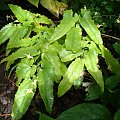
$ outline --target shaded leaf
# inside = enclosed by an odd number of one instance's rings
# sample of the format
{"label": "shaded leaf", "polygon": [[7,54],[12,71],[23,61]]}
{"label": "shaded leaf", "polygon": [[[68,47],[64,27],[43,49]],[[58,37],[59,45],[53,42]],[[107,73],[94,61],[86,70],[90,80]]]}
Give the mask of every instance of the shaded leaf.
{"label": "shaded leaf", "polygon": [[40,0],[28,0],[30,3],[37,7],[38,7],[39,1]]}
{"label": "shaded leaf", "polygon": [[113,44],[113,46],[116,52],[120,55],[120,43],[115,43],[117,44]]}
{"label": "shaded leaf", "polygon": [[117,59],[114,58],[111,53],[107,48],[103,47],[102,52],[102,54],[105,59],[105,61],[107,65],[109,70],[114,73],[116,74],[120,74],[120,65]]}
{"label": "shaded leaf", "polygon": [[27,110],[35,93],[36,89],[36,81],[33,81],[29,79],[25,79],[21,84],[18,89],[17,93],[15,94],[14,103],[12,107],[12,120],[20,120]]}
{"label": "shaded leaf", "polygon": [[56,120],[44,114],[40,114],[39,120]]}
{"label": "shaded leaf", "polygon": [[56,27],[54,32],[50,40],[50,44],[51,43],[57,40],[65,35],[75,24],[78,20],[78,17],[76,13],[73,18],[73,14],[72,10],[69,10],[65,11],[65,12],[63,16],[63,18],[59,25]]}
{"label": "shaded leaf", "polygon": [[119,120],[120,118],[120,109],[115,113],[114,120]]}
{"label": "shaded leaf", "polygon": [[106,88],[111,90],[112,89],[116,87],[117,87],[117,86],[120,82],[120,75],[113,75],[115,76],[108,77],[105,82],[105,84]]}
{"label": "shaded leaf", "polygon": [[88,103],[84,103],[82,104],[76,105],[76,106],[71,108],[60,114],[56,120],[110,120],[110,114],[107,108],[106,109],[103,105],[97,104]]}

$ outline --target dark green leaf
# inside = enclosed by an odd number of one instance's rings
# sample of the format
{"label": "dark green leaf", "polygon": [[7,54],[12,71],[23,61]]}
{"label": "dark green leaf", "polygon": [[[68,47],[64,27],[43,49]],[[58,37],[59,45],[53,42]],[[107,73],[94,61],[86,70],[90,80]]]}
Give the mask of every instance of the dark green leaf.
{"label": "dark green leaf", "polygon": [[103,47],[102,52],[103,57],[105,58],[105,62],[107,63],[108,67],[108,69],[112,72],[116,74],[120,74],[120,65],[118,61],[116,61],[118,60],[114,58],[111,53],[107,48]]}
{"label": "dark green leaf", "polygon": [[103,106],[99,104],[94,104],[90,103],[92,104],[88,103],[82,103],[84,104],[80,104],[67,110],[61,114],[60,114],[56,120],[110,120],[110,114],[108,110],[108,109]]}
{"label": "dark green leaf", "polygon": [[38,81],[33,81],[30,79],[25,79],[21,84],[19,87],[14,99],[14,103],[12,107],[12,120],[20,120],[27,110],[35,93],[36,89],[36,82]]}
{"label": "dark green leaf", "polygon": [[44,114],[40,114],[39,120],[56,120]]}
{"label": "dark green leaf", "polygon": [[37,7],[38,7],[39,1],[40,0],[28,0],[30,3]]}
{"label": "dark green leaf", "polygon": [[120,75],[116,75],[112,76],[106,79],[105,85],[107,89],[111,89],[110,90],[116,87],[117,87],[117,86],[120,82]]}
{"label": "dark green leaf", "polygon": [[113,44],[113,46],[116,52],[120,55],[120,43],[115,43],[117,44]]}
{"label": "dark green leaf", "polygon": [[120,118],[120,109],[115,113],[114,120],[119,120]]}

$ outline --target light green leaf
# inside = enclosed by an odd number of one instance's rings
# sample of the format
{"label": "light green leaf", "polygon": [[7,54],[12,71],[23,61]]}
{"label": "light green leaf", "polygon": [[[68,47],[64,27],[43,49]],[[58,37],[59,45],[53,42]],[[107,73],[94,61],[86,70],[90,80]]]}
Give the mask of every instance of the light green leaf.
{"label": "light green leaf", "polygon": [[85,30],[90,37],[96,44],[100,45],[104,44],[103,43],[100,32],[97,27],[93,21],[91,17],[90,12],[85,9],[82,9],[81,11],[82,17],[79,17],[79,20],[81,25]]}
{"label": "light green leaf", "polygon": [[50,78],[47,73],[44,69],[42,70],[43,69],[39,69],[37,76],[38,86],[40,93],[41,96],[44,102],[46,109],[49,113],[51,113],[54,99],[53,92],[53,82]]}
{"label": "light green leaf", "polygon": [[111,53],[107,48],[103,47],[102,51],[102,55],[105,59],[105,61],[107,65],[109,70],[114,73],[116,74],[120,74],[120,65],[118,61],[116,61],[118,60],[114,58]]}
{"label": "light green leaf", "polygon": [[24,37],[26,34],[28,30],[28,25],[30,24],[26,24],[20,25],[20,24],[16,26],[16,28],[11,36],[9,41],[7,45],[7,49],[13,48],[18,46],[15,44],[18,44],[18,42],[20,46],[21,42],[20,39]]}
{"label": "light green leaf", "polygon": [[83,54],[82,52],[79,52],[75,54],[71,52],[73,51],[69,51],[64,48],[59,52],[60,57],[62,62],[67,62],[72,60]]}
{"label": "light green leaf", "polygon": [[59,81],[60,80],[63,73],[64,67],[63,63],[61,62],[57,54],[54,49],[51,48],[52,46],[46,50],[42,55],[42,68],[43,68],[48,72],[46,73],[50,75],[48,76],[50,76],[52,80]]}
{"label": "light green leaf", "polygon": [[37,7],[38,7],[39,1],[40,0],[28,0],[30,3]]}
{"label": "light green leaf", "polygon": [[[30,47],[25,48],[21,48],[19,49],[15,52],[14,52],[10,55],[2,60],[1,63],[2,63],[6,61],[10,62],[11,61],[13,63],[15,63],[13,62],[19,58],[29,57],[32,56],[30,57],[35,56],[41,53],[37,50],[39,50],[39,46],[37,45],[35,45]],[[10,64],[9,65],[10,67]]]}
{"label": "light green leaf", "polygon": [[65,12],[63,16],[63,18],[60,24],[56,27],[54,32],[50,40],[50,44],[51,43],[57,40],[62,37],[73,27],[74,27],[75,24],[78,20],[78,16],[76,13],[73,18],[73,14],[72,10],[69,10],[65,11]]}
{"label": "light green leaf", "polygon": [[63,79],[60,83],[58,89],[58,95],[59,97],[66,93],[71,87],[74,83],[76,81],[77,81],[80,76],[80,75],[84,68],[84,60],[79,58],[76,58],[69,66],[66,72],[64,77],[63,78]]}
{"label": "light green leaf", "polygon": [[82,34],[81,29],[78,24],[77,26],[72,28],[67,34],[66,38],[65,43],[67,50],[71,50],[74,52],[72,53],[77,53],[82,47],[81,43],[82,45],[81,36]]}
{"label": "light green leaf", "polygon": [[83,103],[83,104],[76,105],[76,106],[69,109],[59,115],[56,120],[110,120],[111,118],[110,119],[110,114],[109,110],[102,105],[98,104],[87,103]]}
{"label": "light green leaf", "polygon": [[16,5],[9,4],[9,6],[12,11],[15,15],[18,21],[22,23],[26,21],[28,21],[32,22],[34,17],[34,14],[26,10],[24,10],[20,7]]}
{"label": "light green leaf", "polygon": [[31,79],[25,79],[21,84],[18,89],[17,93],[15,94],[14,103],[12,107],[12,120],[20,120],[27,110],[35,93],[36,89],[36,81],[32,81]]}
{"label": "light green leaf", "polygon": [[13,23],[10,23],[6,25],[0,30],[0,45],[10,38],[10,37],[13,33],[15,31],[16,27]]}
{"label": "light green leaf", "polygon": [[98,53],[96,49],[97,48],[95,44],[91,43],[89,47],[89,51],[87,53],[86,51],[85,60],[85,64],[86,68],[88,71],[93,77],[100,86],[103,93],[104,89],[104,85],[102,73],[99,69],[98,62]]}
{"label": "light green leaf", "polygon": [[16,75],[18,78],[17,82],[16,83],[18,86],[20,84],[21,80],[27,78],[27,79],[31,77],[33,77],[33,75],[34,75],[36,70],[36,66],[34,65],[33,64],[34,60],[32,59],[25,58],[21,60],[21,61],[18,65],[16,69]]}

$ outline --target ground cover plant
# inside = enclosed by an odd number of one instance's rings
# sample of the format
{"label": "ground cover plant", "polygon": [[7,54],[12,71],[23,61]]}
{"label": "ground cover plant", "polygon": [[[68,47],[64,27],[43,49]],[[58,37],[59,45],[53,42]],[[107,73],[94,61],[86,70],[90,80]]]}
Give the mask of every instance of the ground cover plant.
{"label": "ground cover plant", "polygon": [[[103,41],[101,37],[101,34],[93,20],[91,16],[90,11],[83,7],[78,13],[73,13],[72,9],[64,11],[63,17],[59,24],[57,25],[50,19],[43,15],[37,13],[33,13],[27,10],[22,9],[20,6],[9,4],[10,9],[15,14],[16,20],[6,25],[1,29],[0,34],[0,44],[7,42],[6,52],[6,56],[1,62],[1,64],[7,61],[6,70],[11,72],[15,69],[17,80],[16,85],[19,86],[14,99],[14,103],[12,107],[12,120],[20,120],[27,110],[35,94],[37,87],[44,102],[46,109],[49,114],[51,113],[54,101],[54,83],[58,83],[58,90],[57,94],[59,98],[62,96],[73,86],[77,89],[84,86],[82,85],[85,83],[84,78],[86,72],[90,74],[92,78],[88,86],[88,91],[86,99],[88,101],[96,99],[100,97],[100,100],[103,101],[104,105],[110,103],[116,106],[118,111],[115,115],[114,119],[118,120],[119,116],[119,106],[117,106],[119,104],[119,100],[115,101],[113,99],[118,97],[119,91],[120,65],[117,59],[115,59],[109,50],[103,45]],[[71,114],[78,119],[84,120],[95,119],[95,120],[102,119],[109,120],[111,119],[110,115],[109,110],[102,105],[98,104],[83,103],[72,108],[64,112],[59,116],[55,119],[59,120],[74,119],[69,115]],[[108,69],[113,75],[105,80],[99,65],[99,57],[104,58],[107,65]],[[39,120],[48,120],[48,119],[52,120],[53,119],[43,114],[41,114]],[[119,55],[119,44],[114,44],[113,46]],[[88,113],[86,117],[85,111]],[[111,96],[111,98],[108,97]]]}

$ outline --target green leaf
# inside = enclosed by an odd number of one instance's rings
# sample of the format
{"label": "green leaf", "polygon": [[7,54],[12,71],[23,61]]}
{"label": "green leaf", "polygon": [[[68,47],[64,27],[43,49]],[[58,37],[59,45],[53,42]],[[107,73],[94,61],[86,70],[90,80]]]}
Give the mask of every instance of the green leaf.
{"label": "green leaf", "polygon": [[86,100],[93,100],[97,99],[102,95],[101,90],[99,85],[94,85],[90,86],[90,88],[88,90],[88,92],[86,96]]}
{"label": "green leaf", "polygon": [[42,68],[43,68],[48,72],[46,73],[50,75],[48,76],[50,76],[52,80],[59,81],[60,80],[62,75],[63,75],[64,66],[62,62],[60,60],[57,54],[53,48],[52,50],[52,46],[47,49],[46,50],[42,55]]}
{"label": "green leaf", "polygon": [[44,114],[40,114],[39,120],[56,120]]}
{"label": "green leaf", "polygon": [[115,113],[114,120],[119,120],[120,118],[120,109]]}
{"label": "green leaf", "polygon": [[21,42],[20,39],[24,37],[26,34],[28,30],[28,25],[30,24],[26,24],[20,25],[21,24],[17,25],[13,33],[10,37],[10,39],[7,45],[7,49],[13,48],[17,46],[16,43],[19,43],[20,46]]}
{"label": "green leaf", "polygon": [[78,21],[78,17],[76,13],[73,18],[73,14],[72,10],[69,10],[65,11],[65,12],[63,16],[63,18],[60,24],[56,27],[54,32],[50,40],[50,44],[51,43],[57,40],[62,37],[73,27],[74,27],[75,23]]}
{"label": "green leaf", "polygon": [[98,48],[96,46],[92,41],[89,47],[89,51],[87,53],[86,51],[85,58],[85,64],[86,68],[88,71],[93,77],[100,86],[103,93],[104,89],[104,85],[102,73],[99,69],[98,62],[98,51],[96,49]]}
{"label": "green leaf", "polygon": [[39,1],[40,0],[28,0],[30,3],[37,7],[38,7]]}
{"label": "green leaf", "polygon": [[20,7],[16,5],[9,4],[9,6],[12,11],[15,15],[18,21],[22,23],[26,21],[28,21],[32,22],[34,17],[34,14],[26,10],[24,10]]}
{"label": "green leaf", "polygon": [[21,80],[27,78],[27,79],[31,77],[33,77],[33,75],[34,75],[36,70],[36,66],[34,65],[33,64],[34,60],[32,59],[31,59],[26,58],[22,59],[20,63],[18,65],[16,69],[16,76],[18,77],[18,81],[16,83],[18,86],[20,84]]}
{"label": "green leaf", "polygon": [[11,64],[15,62],[14,61],[18,59],[19,58],[29,57],[27,58],[31,57],[30,58],[39,54],[41,53],[37,50],[39,50],[39,45],[35,45],[30,47],[25,48],[21,48],[19,49],[15,52],[14,52],[10,55],[2,60],[1,63],[6,62],[4,61],[8,61],[8,64],[6,69],[8,70]]}
{"label": "green leaf", "polygon": [[73,51],[69,51],[64,48],[59,52],[60,57],[62,62],[67,62],[72,60],[83,54],[82,52],[79,52],[75,54],[71,52]]}
{"label": "green leaf", "polygon": [[59,14],[63,14],[63,13],[67,8],[68,7],[65,3],[57,1],[58,0],[40,0],[41,5],[47,9],[55,16],[58,18],[59,18]]}
{"label": "green leaf", "polygon": [[100,32],[97,27],[93,21],[91,17],[90,12],[85,9],[81,9],[81,11],[82,17],[79,17],[79,20],[81,25],[85,30],[90,37],[96,44],[100,45],[104,44],[103,43]]}
{"label": "green leaf", "polygon": [[76,53],[82,48],[81,43],[82,45],[81,36],[82,34],[81,29],[78,24],[77,26],[72,28],[67,34],[66,38],[65,43],[67,50],[72,50],[74,54],[75,53]]}
{"label": "green leaf", "polygon": [[120,65],[118,61],[116,61],[118,60],[114,58],[111,53],[107,48],[103,47],[102,51],[102,55],[105,59],[105,61],[107,65],[109,70],[114,73],[116,74],[120,74]]}
{"label": "green leaf", "polygon": [[97,104],[88,103],[84,103],[82,104],[76,105],[76,106],[71,108],[60,114],[56,120],[110,120],[110,114],[107,108],[106,109],[103,105]]}
{"label": "green leaf", "polygon": [[40,93],[41,96],[44,102],[46,109],[49,113],[51,113],[54,99],[53,92],[53,82],[50,78],[47,73],[44,69],[42,70],[43,69],[39,69],[37,76],[38,86]]}
{"label": "green leaf", "polygon": [[80,75],[84,68],[84,60],[79,58],[76,58],[69,66],[66,72],[64,77],[63,78],[63,79],[60,83],[58,89],[58,95],[59,97],[66,93],[71,87],[74,83],[76,81],[77,81],[80,76]]}
{"label": "green leaf", "polygon": [[10,38],[10,37],[13,33],[15,31],[16,27],[13,23],[10,23],[6,25],[0,30],[0,45]]}
{"label": "green leaf", "polygon": [[33,81],[29,79],[25,79],[21,84],[18,89],[17,93],[15,94],[14,103],[12,107],[12,120],[20,120],[27,110],[35,93],[36,89],[36,81]]}
{"label": "green leaf", "polygon": [[116,52],[120,55],[120,43],[115,43],[117,44],[113,44],[113,46]]}
{"label": "green leaf", "polygon": [[117,87],[117,86],[120,82],[120,75],[113,75],[115,76],[108,77],[105,82],[105,85],[107,89],[111,90],[116,87]]}

